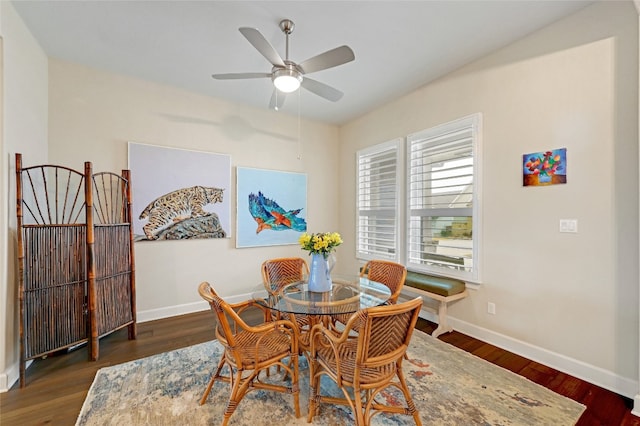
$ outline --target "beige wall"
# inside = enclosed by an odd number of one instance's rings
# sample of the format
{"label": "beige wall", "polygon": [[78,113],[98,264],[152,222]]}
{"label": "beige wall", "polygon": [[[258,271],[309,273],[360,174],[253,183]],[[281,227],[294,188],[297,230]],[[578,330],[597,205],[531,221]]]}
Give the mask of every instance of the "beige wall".
{"label": "beige wall", "polygon": [[16,300],[16,262],[15,249],[16,237],[15,184],[15,152],[21,152],[36,163],[47,162],[47,86],[48,82],[47,69],[47,57],[23,23],[9,2],[0,2],[0,33],[3,39],[2,64],[2,158],[0,162],[1,177],[0,201],[2,206],[0,222],[3,231],[0,235],[0,244],[2,256],[0,263],[0,391],[4,390],[18,377],[18,312]]}
{"label": "beige wall", "polygon": [[[638,74],[637,15],[631,3],[609,2],[595,5],[438,80],[341,128],[341,168],[344,185],[340,198],[340,221],[346,235],[354,235],[355,157],[356,150],[477,112],[483,113],[482,187],[483,221],[480,225],[482,233],[482,285],[467,299],[455,304],[451,310],[457,328],[498,344],[631,396],[637,394],[638,362]],[[522,154],[563,147],[567,148],[568,184],[549,187],[522,187],[521,168]],[[353,240],[347,237],[341,261],[357,268]],[[578,219],[578,234],[559,234],[560,218]],[[496,315],[487,314],[487,302],[496,303]]]}
{"label": "beige wall", "polygon": [[[207,279],[222,296],[247,297],[261,282],[259,267],[262,260],[272,257],[303,255],[297,245],[259,248],[235,249],[235,166],[308,173],[308,202],[306,212],[310,231],[337,230],[337,210],[324,208],[337,204],[338,176],[325,171],[332,169],[338,152],[337,127],[302,120],[301,125],[301,138],[298,144],[298,119],[265,109],[251,109],[157,84],[103,72],[51,59],[49,66],[49,144],[49,162],[81,169],[83,161],[92,161],[94,171],[119,171],[127,166],[127,141],[202,151],[230,154],[232,165],[232,187],[224,195],[230,197],[232,208],[232,238],[190,241],[143,242],[135,244],[138,319],[145,320],[206,307],[197,294],[196,285]],[[132,180],[135,189],[135,174]]]}

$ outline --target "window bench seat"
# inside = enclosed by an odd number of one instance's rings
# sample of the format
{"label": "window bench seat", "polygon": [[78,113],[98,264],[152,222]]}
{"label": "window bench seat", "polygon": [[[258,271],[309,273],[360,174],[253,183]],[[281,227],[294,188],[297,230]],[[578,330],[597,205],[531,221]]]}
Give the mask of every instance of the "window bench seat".
{"label": "window bench seat", "polygon": [[468,293],[464,282],[456,279],[427,275],[409,271],[406,277],[404,289],[409,292],[415,293],[423,297],[427,297],[438,302],[438,306],[437,310],[428,306],[423,307],[433,311],[438,317],[438,327],[432,332],[432,336],[436,338],[441,334],[454,330],[448,323],[447,318],[447,303],[467,297]]}

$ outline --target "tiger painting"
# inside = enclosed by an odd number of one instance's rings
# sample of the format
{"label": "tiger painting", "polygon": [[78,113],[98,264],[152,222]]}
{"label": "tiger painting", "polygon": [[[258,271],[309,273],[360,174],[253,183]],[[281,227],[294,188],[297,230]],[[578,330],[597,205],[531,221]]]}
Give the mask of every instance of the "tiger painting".
{"label": "tiger painting", "polygon": [[223,202],[223,189],[211,187],[196,186],[176,190],[161,196],[150,203],[142,212],[139,217],[141,220],[148,217],[148,223],[142,228],[148,240],[154,240],[158,239],[158,235],[161,231],[174,223],[190,218],[194,218],[202,216],[208,216],[212,214],[203,210],[203,207],[208,204]]}

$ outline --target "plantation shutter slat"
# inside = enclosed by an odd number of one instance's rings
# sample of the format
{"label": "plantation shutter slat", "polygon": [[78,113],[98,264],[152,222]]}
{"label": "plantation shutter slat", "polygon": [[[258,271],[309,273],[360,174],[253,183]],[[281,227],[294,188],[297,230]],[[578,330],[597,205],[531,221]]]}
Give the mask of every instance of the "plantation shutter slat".
{"label": "plantation shutter slat", "polygon": [[380,258],[391,260],[397,260],[398,256],[397,244],[398,236],[398,169],[399,141],[394,141],[376,147],[359,151],[357,155],[358,176],[357,199],[358,222],[357,227],[357,257],[365,259]]}

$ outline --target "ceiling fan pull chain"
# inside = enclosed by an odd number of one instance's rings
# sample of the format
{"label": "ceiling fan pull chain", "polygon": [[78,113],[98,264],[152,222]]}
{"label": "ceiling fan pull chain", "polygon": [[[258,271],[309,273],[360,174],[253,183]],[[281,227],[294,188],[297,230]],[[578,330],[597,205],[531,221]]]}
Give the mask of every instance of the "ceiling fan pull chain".
{"label": "ceiling fan pull chain", "polygon": [[301,95],[299,90],[298,92],[298,154],[297,159],[300,160],[302,159],[302,154],[301,135],[301,117],[300,119],[301,113]]}

